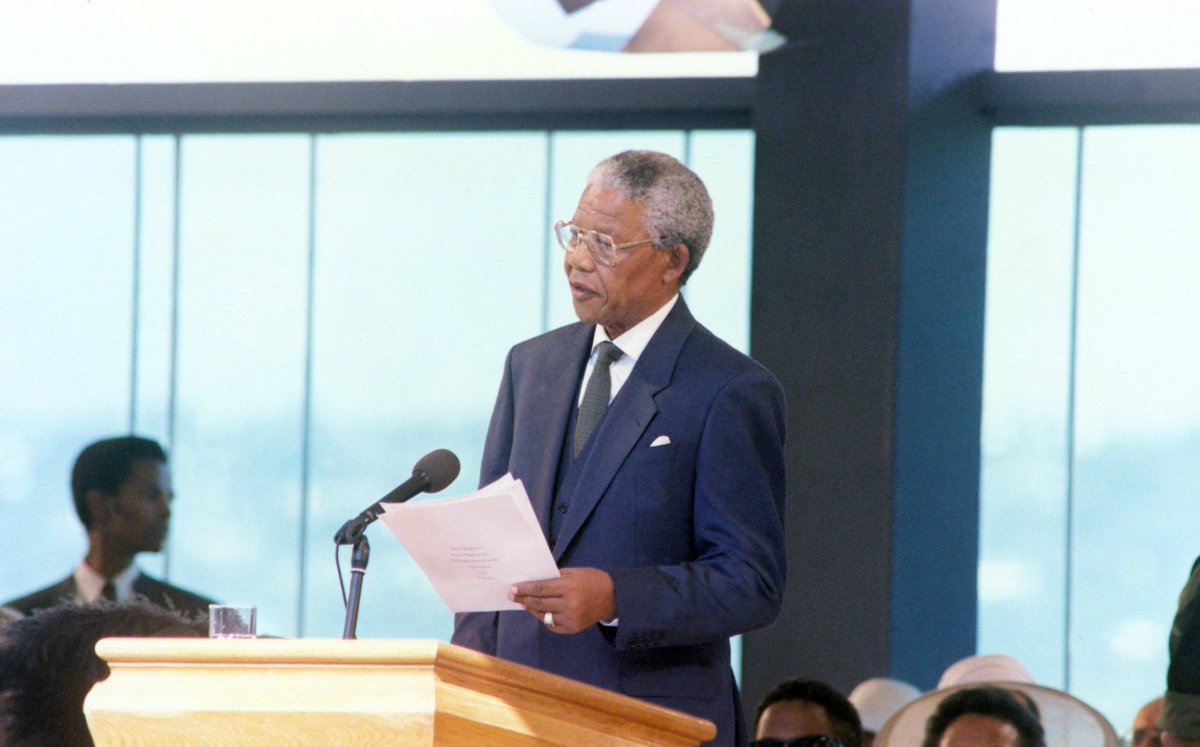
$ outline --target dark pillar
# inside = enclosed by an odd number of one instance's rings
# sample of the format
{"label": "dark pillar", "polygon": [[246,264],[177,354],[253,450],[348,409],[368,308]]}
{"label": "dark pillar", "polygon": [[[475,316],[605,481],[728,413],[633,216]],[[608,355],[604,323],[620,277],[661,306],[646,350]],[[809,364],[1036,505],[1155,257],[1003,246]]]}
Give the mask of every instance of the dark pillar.
{"label": "dark pillar", "polygon": [[819,678],[845,690],[867,677],[889,675],[931,688],[946,665],[975,651],[980,407],[990,128],[972,97],[971,76],[992,68],[995,0],[807,0],[783,3],[774,24],[792,43],[761,58],[754,113],[757,140],[751,352],[781,379],[789,396],[789,580],[784,610],[777,624],[745,638],[743,680],[745,701],[751,709],[770,686],[789,677]]}

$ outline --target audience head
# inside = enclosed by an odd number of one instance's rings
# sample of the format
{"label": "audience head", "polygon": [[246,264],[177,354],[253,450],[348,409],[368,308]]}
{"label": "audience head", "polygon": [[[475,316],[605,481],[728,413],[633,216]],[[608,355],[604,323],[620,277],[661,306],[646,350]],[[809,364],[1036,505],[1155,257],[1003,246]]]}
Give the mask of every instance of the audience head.
{"label": "audience head", "polygon": [[40,745],[92,745],[92,741],[83,712],[83,700],[93,685],[109,676],[108,665],[94,653],[96,641],[106,637],[202,637],[208,633],[204,625],[145,602],[118,604],[103,602],[90,605],[63,605],[47,609],[0,627],[0,744],[12,747]]}
{"label": "audience head", "polygon": [[1036,716],[1009,689],[991,686],[961,688],[944,698],[928,720],[922,747],[1046,747],[1043,729]]}
{"label": "audience head", "polygon": [[1163,698],[1159,697],[1142,706],[1135,715],[1128,734],[1122,739],[1123,747],[1162,747],[1161,734],[1158,724],[1158,720],[1163,704]]}
{"label": "audience head", "polygon": [[921,743],[929,719],[945,699],[964,689],[990,686],[1004,690],[1042,725],[1045,743],[1054,747],[1117,747],[1118,739],[1115,731],[1103,715],[1081,700],[1065,692],[1036,684],[1030,671],[1011,657],[999,655],[970,656],[952,665],[944,672],[937,689],[918,698],[899,710],[884,726],[876,737],[874,747],[910,747]]}
{"label": "audience head", "polygon": [[788,680],[778,685],[765,696],[757,708],[754,727],[755,745],[778,747],[801,737],[833,737],[837,742],[814,740],[804,746],[819,747],[861,747],[862,730],[859,716],[850,701],[827,684],[812,680]]}
{"label": "audience head", "polygon": [[871,747],[876,734],[887,720],[901,708],[921,695],[921,691],[909,683],[889,678],[872,678],[862,682],[852,690],[848,698],[860,716],[863,732],[863,747]]}

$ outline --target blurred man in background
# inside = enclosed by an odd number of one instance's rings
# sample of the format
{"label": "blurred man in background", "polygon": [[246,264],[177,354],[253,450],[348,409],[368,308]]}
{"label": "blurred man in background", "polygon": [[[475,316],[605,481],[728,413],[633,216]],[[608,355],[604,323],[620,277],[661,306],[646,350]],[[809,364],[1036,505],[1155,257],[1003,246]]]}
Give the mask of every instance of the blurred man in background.
{"label": "blurred man in background", "polygon": [[160,552],[168,535],[173,490],[166,452],[157,442],[135,435],[98,440],[85,448],[76,459],[70,480],[76,511],[88,535],[88,552],[72,574],[59,582],[7,603],[0,611],[0,618],[16,619],[62,603],[85,604],[101,599],[119,602],[141,597],[153,604],[191,616],[206,615],[210,599],[153,578],[141,572],[133,562],[139,552]]}

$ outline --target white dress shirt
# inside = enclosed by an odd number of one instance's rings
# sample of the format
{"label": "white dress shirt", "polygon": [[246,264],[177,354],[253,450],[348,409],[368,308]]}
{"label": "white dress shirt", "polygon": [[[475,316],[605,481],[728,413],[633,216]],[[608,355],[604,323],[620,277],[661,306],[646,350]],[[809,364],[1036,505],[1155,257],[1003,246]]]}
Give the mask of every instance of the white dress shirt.
{"label": "white dress shirt", "polygon": [[[76,603],[84,604],[93,602],[102,597],[102,591],[107,579],[84,562],[80,562],[74,572],[74,579],[76,587]],[[132,587],[140,572],[136,566],[132,564],[112,579],[116,592],[116,601],[121,602],[129,600],[133,594]]]}
{"label": "white dress shirt", "polygon": [[630,375],[634,366],[651,339],[679,298],[677,292],[672,298],[655,312],[620,335],[614,340],[610,340],[602,324],[597,324],[595,328],[590,356],[581,381],[576,405],[581,403],[585,389],[594,368],[597,357],[596,348],[601,342],[612,341],[622,352],[622,356],[610,365],[611,383],[609,402],[611,402]]}

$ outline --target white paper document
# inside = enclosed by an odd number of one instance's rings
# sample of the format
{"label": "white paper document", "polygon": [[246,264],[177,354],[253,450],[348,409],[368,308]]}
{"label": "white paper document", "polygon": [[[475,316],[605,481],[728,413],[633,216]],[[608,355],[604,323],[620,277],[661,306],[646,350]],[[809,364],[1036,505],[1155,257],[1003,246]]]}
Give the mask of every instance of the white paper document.
{"label": "white paper document", "polygon": [[513,610],[523,608],[507,599],[508,589],[513,583],[559,577],[559,572],[521,481],[507,475],[472,494],[456,498],[383,504],[384,512],[380,517],[424,572],[452,612]]}

